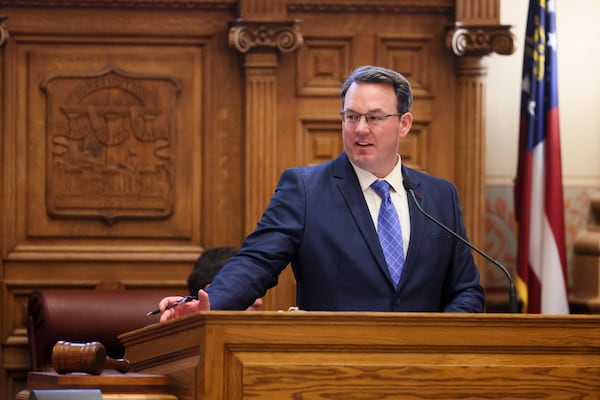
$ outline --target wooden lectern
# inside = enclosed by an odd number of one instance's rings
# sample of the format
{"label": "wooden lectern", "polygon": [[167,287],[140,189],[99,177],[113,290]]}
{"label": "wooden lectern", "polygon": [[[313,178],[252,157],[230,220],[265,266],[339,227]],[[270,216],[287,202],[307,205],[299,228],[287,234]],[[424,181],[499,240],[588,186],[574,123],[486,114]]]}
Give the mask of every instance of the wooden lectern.
{"label": "wooden lectern", "polygon": [[212,312],[193,315],[163,324],[156,324],[118,336],[126,348],[125,355],[136,372],[164,374],[168,376],[171,391],[179,400],[298,399],[534,399],[600,399],[600,317],[585,315],[554,316],[499,314],[361,313],[323,312]]}

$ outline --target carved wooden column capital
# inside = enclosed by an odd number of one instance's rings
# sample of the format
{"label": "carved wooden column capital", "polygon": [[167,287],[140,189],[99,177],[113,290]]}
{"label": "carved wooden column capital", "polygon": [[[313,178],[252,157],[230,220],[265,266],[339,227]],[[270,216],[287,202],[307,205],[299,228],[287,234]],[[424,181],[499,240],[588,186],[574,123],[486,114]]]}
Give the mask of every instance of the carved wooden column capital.
{"label": "carved wooden column capital", "polygon": [[278,174],[276,161],[277,147],[277,87],[278,53],[291,53],[302,44],[303,40],[296,21],[287,19],[280,9],[281,3],[275,1],[268,4],[272,7],[271,19],[257,14],[260,4],[249,1],[242,7],[243,11],[249,14],[247,18],[238,18],[230,23],[229,36],[229,45],[244,55],[243,69],[245,77],[245,114],[246,182],[247,186],[246,197],[245,224],[248,232],[253,230],[272,194],[272,189],[276,183]]}
{"label": "carved wooden column capital", "polygon": [[294,51],[303,43],[303,39],[297,25],[297,21],[248,21],[239,19],[233,22],[229,30],[229,45],[242,53],[246,53],[253,50],[277,50],[285,53]]}
{"label": "carved wooden column capital", "polygon": [[503,55],[511,55],[515,50],[514,42],[515,40],[514,34],[510,31],[511,25],[464,25],[461,23],[456,23],[454,27],[447,32],[446,43],[447,47],[457,56],[484,56],[494,52]]}
{"label": "carved wooden column capital", "polygon": [[6,42],[9,36],[9,34],[4,22],[8,17],[4,16],[0,16],[0,47],[2,47]]}

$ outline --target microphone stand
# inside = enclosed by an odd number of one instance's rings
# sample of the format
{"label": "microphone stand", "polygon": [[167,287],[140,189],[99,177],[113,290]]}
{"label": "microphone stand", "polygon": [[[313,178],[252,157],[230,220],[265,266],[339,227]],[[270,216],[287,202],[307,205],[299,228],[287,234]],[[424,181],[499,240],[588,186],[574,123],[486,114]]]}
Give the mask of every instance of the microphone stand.
{"label": "microphone stand", "polygon": [[406,179],[403,179],[403,185],[405,189],[411,196],[420,212],[429,219],[459,240],[468,247],[475,251],[497,267],[504,273],[509,283],[508,291],[509,299],[509,313],[518,313],[516,289],[512,278],[508,270],[500,263],[469,242],[451,229],[429,214],[423,209],[417,199],[413,189],[407,181]]}

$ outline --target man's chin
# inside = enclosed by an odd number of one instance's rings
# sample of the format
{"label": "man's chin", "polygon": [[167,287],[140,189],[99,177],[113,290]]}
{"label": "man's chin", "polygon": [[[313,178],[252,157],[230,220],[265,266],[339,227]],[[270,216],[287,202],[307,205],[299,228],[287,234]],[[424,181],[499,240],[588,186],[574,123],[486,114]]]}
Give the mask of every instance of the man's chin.
{"label": "man's chin", "polygon": [[367,152],[362,152],[360,153],[356,153],[353,155],[352,162],[358,167],[365,170],[371,170],[373,166],[373,155],[371,154],[367,154]]}

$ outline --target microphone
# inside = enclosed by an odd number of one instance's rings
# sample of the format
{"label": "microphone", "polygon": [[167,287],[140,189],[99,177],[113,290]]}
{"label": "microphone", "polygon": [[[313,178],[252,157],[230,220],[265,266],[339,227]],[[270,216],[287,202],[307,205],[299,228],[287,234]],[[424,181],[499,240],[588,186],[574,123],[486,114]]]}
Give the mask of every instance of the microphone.
{"label": "microphone", "polygon": [[410,182],[404,177],[403,182],[404,188],[411,196],[420,212],[429,219],[449,233],[454,237],[458,239],[469,248],[475,251],[497,267],[504,273],[509,283],[509,312],[514,313],[518,312],[516,292],[515,286],[512,278],[508,270],[500,263],[475,246],[448,227],[425,211],[417,200],[414,190]]}

